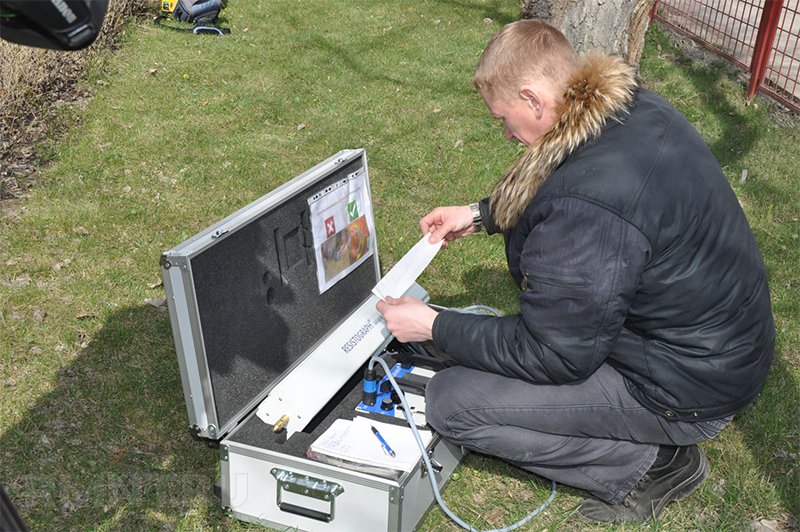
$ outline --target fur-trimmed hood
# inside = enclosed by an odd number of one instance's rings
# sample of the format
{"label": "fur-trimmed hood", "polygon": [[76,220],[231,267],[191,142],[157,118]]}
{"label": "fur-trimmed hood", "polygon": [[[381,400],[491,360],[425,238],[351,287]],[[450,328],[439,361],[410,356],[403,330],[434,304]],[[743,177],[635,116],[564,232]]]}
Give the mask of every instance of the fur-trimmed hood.
{"label": "fur-trimmed hood", "polygon": [[530,144],[526,152],[507,172],[495,186],[491,196],[491,209],[493,221],[500,230],[507,231],[515,225],[541,185],[566,158],[583,143],[598,136],[609,119],[620,121],[630,108],[634,93],[638,85],[634,68],[619,58],[606,55],[600,52],[590,52],[585,58],[581,66],[568,83],[563,102],[558,110],[559,120],[551,130]]}

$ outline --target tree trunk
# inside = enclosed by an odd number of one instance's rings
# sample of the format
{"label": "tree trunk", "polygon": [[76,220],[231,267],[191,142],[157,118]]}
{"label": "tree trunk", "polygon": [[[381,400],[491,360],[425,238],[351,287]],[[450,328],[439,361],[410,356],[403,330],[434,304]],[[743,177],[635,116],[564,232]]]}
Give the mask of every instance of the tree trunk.
{"label": "tree trunk", "polygon": [[563,32],[580,55],[593,48],[600,48],[608,53],[621,56],[629,63],[638,67],[644,43],[644,38],[649,20],[648,14],[655,0],[586,0],[578,2],[571,0],[523,0],[521,7],[521,17],[542,19]]}

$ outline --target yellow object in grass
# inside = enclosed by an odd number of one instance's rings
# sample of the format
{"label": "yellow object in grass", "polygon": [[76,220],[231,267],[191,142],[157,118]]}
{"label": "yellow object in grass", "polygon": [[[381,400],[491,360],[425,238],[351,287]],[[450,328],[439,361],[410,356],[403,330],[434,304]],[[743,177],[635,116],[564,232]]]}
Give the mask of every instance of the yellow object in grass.
{"label": "yellow object in grass", "polygon": [[174,10],[178,0],[161,0],[161,10],[162,14],[167,15],[171,15]]}

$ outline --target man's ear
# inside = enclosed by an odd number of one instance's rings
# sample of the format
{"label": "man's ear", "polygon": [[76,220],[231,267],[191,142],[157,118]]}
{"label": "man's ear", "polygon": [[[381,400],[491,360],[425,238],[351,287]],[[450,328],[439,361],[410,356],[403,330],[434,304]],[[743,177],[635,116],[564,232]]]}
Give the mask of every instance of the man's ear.
{"label": "man's ear", "polygon": [[520,89],[519,94],[522,99],[533,109],[536,119],[540,119],[543,115],[544,111],[544,103],[536,88],[529,85],[523,85]]}

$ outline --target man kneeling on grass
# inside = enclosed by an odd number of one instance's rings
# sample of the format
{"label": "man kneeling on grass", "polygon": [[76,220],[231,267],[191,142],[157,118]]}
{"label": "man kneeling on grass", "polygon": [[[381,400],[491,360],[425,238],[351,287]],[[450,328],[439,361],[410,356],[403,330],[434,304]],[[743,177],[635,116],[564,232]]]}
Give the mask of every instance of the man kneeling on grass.
{"label": "man kneeling on grass", "polygon": [[431,242],[468,236],[486,227],[488,233],[503,233],[510,273],[521,288],[519,315],[496,317],[435,310],[409,297],[378,303],[390,329],[400,341],[432,340],[458,364],[437,374],[428,385],[426,414],[430,424],[447,439],[473,450],[501,457],[532,472],[591,493],[578,512],[587,520],[641,522],[658,517],[666,504],[686,496],[705,480],[710,466],[697,444],[717,435],[758,394],[769,372],[775,335],[764,265],[745,216],[717,161],[695,129],[665,100],[639,87],[632,67],[618,59],[594,52],[580,61],[564,35],[539,21],[525,20],[507,25],[491,40],[480,59],[474,81],[491,114],[504,122],[506,138],[523,142],[529,148],[496,185],[490,197],[470,206],[436,208],[419,222],[424,234],[432,230]]}

